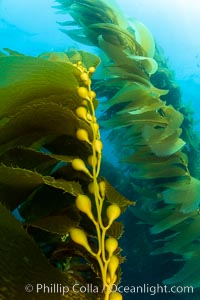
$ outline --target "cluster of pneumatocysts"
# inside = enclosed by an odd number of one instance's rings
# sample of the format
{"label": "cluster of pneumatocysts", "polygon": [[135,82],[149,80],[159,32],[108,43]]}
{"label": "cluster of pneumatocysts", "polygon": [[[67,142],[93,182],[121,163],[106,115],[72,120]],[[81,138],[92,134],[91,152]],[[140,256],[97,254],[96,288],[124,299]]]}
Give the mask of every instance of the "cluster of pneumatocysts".
{"label": "cluster of pneumatocysts", "polygon": [[[91,67],[87,70],[80,61],[75,65],[80,71],[80,75],[81,85],[78,89],[78,94],[82,101],[81,106],[78,107],[75,112],[78,117],[86,122],[90,127],[90,135],[85,128],[77,128],[76,135],[77,139],[90,145],[92,154],[88,158],[86,162],[79,158],[72,159],[72,165],[73,169],[83,172],[89,176],[91,181],[88,187],[88,191],[91,196],[80,194],[76,197],[76,206],[82,213],[86,214],[93,223],[96,229],[98,243],[97,250],[94,251],[90,245],[86,232],[80,228],[71,228],[70,233],[71,239],[75,242],[83,246],[91,255],[95,257],[98,262],[101,272],[105,296],[104,300],[122,300],[122,295],[117,292],[112,292],[112,287],[117,280],[117,272],[120,261],[118,256],[115,253],[118,247],[118,240],[112,237],[108,237],[107,232],[114,220],[118,218],[121,212],[119,205],[113,204],[109,205],[106,210],[107,220],[107,224],[103,224],[102,217],[102,211],[105,198],[105,194],[106,186],[105,181],[98,179],[100,169],[102,154],[102,150],[103,146],[100,137],[99,127],[95,115],[94,100],[96,96],[95,92],[91,90],[91,75],[95,72],[95,68]],[[94,214],[94,209],[97,212]]]}

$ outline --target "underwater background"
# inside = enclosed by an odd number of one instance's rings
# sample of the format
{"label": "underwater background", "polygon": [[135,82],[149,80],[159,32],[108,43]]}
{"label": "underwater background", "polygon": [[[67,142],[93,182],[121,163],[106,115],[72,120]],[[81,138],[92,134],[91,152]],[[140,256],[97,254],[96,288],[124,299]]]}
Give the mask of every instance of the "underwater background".
{"label": "underwater background", "polygon": [[[169,0],[165,1],[155,0],[137,0],[133,1],[119,0],[115,2],[126,16],[135,18],[144,23],[154,36],[156,42],[161,48],[163,54],[167,60],[168,66],[180,88],[182,100],[186,109],[193,116],[193,129],[196,134],[200,134],[199,98],[200,82],[200,40],[198,36],[200,25],[199,13],[200,9],[200,4],[198,0]],[[17,0],[0,0],[0,51],[5,47],[27,55],[36,56],[43,52],[58,51],[67,51],[73,49],[83,50],[98,54],[95,47],[86,46],[72,40],[67,35],[60,31],[57,22],[66,21],[66,16],[56,13],[52,7],[56,2],[48,0]],[[122,266],[123,275],[122,279],[123,285],[141,285],[145,283],[151,285],[162,284],[163,280],[170,277],[179,270],[182,265],[181,259],[167,253],[155,256],[149,254],[153,251],[153,246],[158,237],[152,236],[149,231],[149,226],[141,222],[128,210],[125,217],[121,218],[125,226],[125,231],[120,245],[127,259]],[[107,137],[107,133],[102,132],[102,138],[104,145],[104,155],[107,159],[103,163],[102,172],[117,189],[129,199],[134,200],[128,188],[128,182],[121,182],[127,180],[129,170],[125,165],[121,166],[117,156],[118,152]],[[168,295],[153,295],[145,294],[139,295],[123,294],[124,300],[133,299],[164,299],[168,300],[175,299],[181,299],[186,300],[199,299],[200,294],[197,290],[194,294]],[[102,117],[103,113],[100,109],[97,116]],[[122,176],[122,171],[126,173]]]}

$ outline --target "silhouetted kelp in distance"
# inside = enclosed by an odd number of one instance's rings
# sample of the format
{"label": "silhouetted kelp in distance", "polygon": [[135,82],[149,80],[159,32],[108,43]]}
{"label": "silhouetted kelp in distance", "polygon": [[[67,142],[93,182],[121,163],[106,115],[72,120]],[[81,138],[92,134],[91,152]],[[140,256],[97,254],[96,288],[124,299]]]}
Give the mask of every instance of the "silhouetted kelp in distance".
{"label": "silhouetted kelp in distance", "polygon": [[[123,158],[132,170],[130,182],[135,180],[138,184],[137,191],[142,187],[141,199],[145,200],[140,205],[140,209],[132,208],[133,212],[146,222],[152,225],[151,230],[153,234],[166,232],[163,247],[154,251],[154,254],[170,252],[183,256],[185,263],[182,269],[172,277],[163,281],[167,284],[191,285],[196,288],[200,286],[199,274],[200,268],[199,224],[200,176],[198,170],[189,170],[188,166],[193,158],[187,155],[188,149],[193,147],[191,138],[186,139],[187,147],[184,147],[186,143],[183,139],[182,127],[185,121],[179,92],[177,87],[161,64],[162,58],[159,52],[154,56],[155,45],[152,36],[143,24],[134,20],[130,22],[125,19],[122,14],[101,0],[92,1],[88,0],[78,1],[57,0],[61,13],[71,14],[74,21],[58,23],[68,29],[61,30],[78,42],[95,45],[106,53],[107,59],[104,72],[99,77],[98,87],[103,95],[108,97],[108,101],[102,105],[109,119],[103,122],[103,125],[116,130],[110,138],[120,153],[123,146],[130,153],[129,157]],[[157,84],[164,78],[168,84],[156,88],[152,83]],[[185,123],[184,132],[193,131]],[[193,150],[198,158],[198,148]],[[109,100],[109,91],[114,96]],[[190,171],[198,177],[191,177]],[[105,55],[102,55],[102,61],[105,61]],[[183,134],[186,138],[191,135]],[[173,96],[173,89],[177,94]],[[163,87],[168,89],[163,91]],[[199,139],[197,143],[199,148]]]}
{"label": "silhouetted kelp in distance", "polygon": [[[9,54],[0,53],[0,162],[0,208],[1,214],[0,227],[1,243],[0,252],[1,256],[0,269],[0,298],[16,300],[35,299],[103,299],[107,300],[121,299],[121,294],[115,292],[111,293],[110,285],[119,283],[120,277],[120,263],[124,261],[120,254],[121,250],[118,245],[118,240],[122,233],[123,227],[121,223],[115,221],[128,205],[133,204],[115,190],[105,178],[98,176],[101,168],[102,145],[99,128],[95,114],[95,110],[98,103],[94,92],[91,88],[91,78],[99,62],[99,58],[95,55],[80,51],[49,53],[44,53],[37,57],[26,56],[12,50],[6,49]],[[73,291],[74,284],[87,287],[88,282],[93,286],[92,290],[81,292]],[[36,292],[36,286],[39,282],[50,288],[49,293],[43,291]],[[23,220],[21,224],[10,213],[17,208]],[[35,290],[31,293],[26,293],[24,289],[27,284],[32,285]],[[66,294],[62,296],[62,286],[68,286],[70,290],[65,290]],[[51,285],[55,283],[59,286],[51,292]]]}

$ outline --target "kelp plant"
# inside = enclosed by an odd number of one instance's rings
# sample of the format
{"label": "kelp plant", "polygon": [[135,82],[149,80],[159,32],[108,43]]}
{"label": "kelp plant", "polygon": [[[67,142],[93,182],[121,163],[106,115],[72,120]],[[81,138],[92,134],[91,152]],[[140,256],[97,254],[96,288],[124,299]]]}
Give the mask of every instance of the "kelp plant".
{"label": "kelp plant", "polygon": [[[192,285],[196,287],[200,287],[199,272],[199,259],[200,255],[199,236],[199,221],[200,183],[199,178],[194,178],[190,173],[188,159],[193,160],[185,154],[191,146],[189,139],[186,152],[184,147],[186,143],[182,136],[182,124],[184,124],[184,133],[188,133],[184,121],[183,108],[179,107],[180,99],[168,97],[167,93],[172,91],[156,88],[151,81],[151,75],[156,74],[158,67],[156,60],[159,55],[158,51],[154,57],[155,49],[154,39],[148,29],[139,21],[132,19],[125,19],[122,14],[102,0],[71,0],[56,0],[60,4],[56,7],[63,13],[70,14],[74,20],[58,23],[62,26],[66,26],[67,30],[61,30],[77,41],[90,45],[94,45],[104,51],[100,56],[105,64],[105,70],[98,74],[97,85],[101,91],[102,96],[107,97],[108,101],[103,104],[105,111],[105,120],[103,124],[110,128],[117,129],[115,135],[110,134],[110,139],[116,146],[119,154],[123,144],[127,158],[123,157],[131,170],[131,180],[133,191],[139,193],[141,200],[132,212],[148,223],[153,225],[150,231],[154,234],[162,232],[166,233],[163,247],[154,251],[154,254],[158,253],[171,252],[182,256],[186,262],[182,269],[176,274],[164,282],[168,284]],[[174,86],[169,84],[170,89]]]}
{"label": "kelp plant", "polygon": [[[91,78],[99,62],[98,56],[81,51],[50,53],[44,53],[37,57],[26,56],[5,48],[9,55],[1,51],[0,60],[0,200],[0,236],[1,242],[0,253],[1,257],[0,268],[0,299],[42,299],[46,297],[50,300],[67,299],[123,299],[119,292],[112,292],[112,285],[120,282],[120,270],[119,266],[123,259],[120,255],[121,250],[118,245],[118,239],[122,233],[122,224],[115,221],[131,202],[127,200],[112,187],[105,178],[100,177],[102,150],[99,127],[95,114],[97,103],[96,94],[91,88]],[[92,290],[78,293],[72,289],[75,283],[79,286],[93,285]],[[38,283],[42,283],[39,290]]]}

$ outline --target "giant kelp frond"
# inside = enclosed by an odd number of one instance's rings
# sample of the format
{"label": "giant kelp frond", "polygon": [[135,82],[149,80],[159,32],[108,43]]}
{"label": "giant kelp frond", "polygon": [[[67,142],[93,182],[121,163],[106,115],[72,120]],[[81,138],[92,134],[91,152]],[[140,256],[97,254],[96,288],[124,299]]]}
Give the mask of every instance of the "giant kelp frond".
{"label": "giant kelp frond", "polygon": [[132,18],[129,18],[129,25],[128,30],[133,33],[133,30],[136,39],[140,45],[142,45],[143,48],[148,55],[148,57],[152,57],[153,59],[155,52],[155,44],[154,39],[151,32],[149,30],[144,24],[137,20]]}
{"label": "giant kelp frond", "polygon": [[[180,109],[181,105],[180,94],[174,80],[167,69],[166,63],[159,54],[158,48],[154,57],[155,45],[152,36],[143,24],[135,20],[125,21],[112,5],[109,9],[106,1],[73,1],[57,0],[62,11],[71,15],[74,21],[73,26],[80,31],[69,32],[69,36],[77,40],[81,37],[103,50],[109,58],[110,63],[106,62],[106,71],[110,73],[105,80],[106,72],[102,73],[102,80],[97,86],[103,95],[111,99],[103,103],[105,114],[103,125],[115,129],[115,133],[111,132],[109,139],[115,143],[119,154],[123,145],[129,158],[122,158],[133,166],[131,174],[133,180],[140,180],[141,186],[146,186],[146,193],[141,191],[141,199],[144,194],[148,201],[144,207],[148,207],[148,212],[144,211],[146,222],[153,224],[152,233],[166,232],[170,229],[183,239],[185,230],[187,229],[187,240],[191,247],[176,248],[175,238],[171,238],[173,245],[170,249],[170,240],[166,244],[166,250],[182,255],[188,261],[183,269],[176,275],[166,282],[170,284],[181,282],[198,286],[199,275],[197,274],[195,265],[199,251],[199,236],[192,233],[192,228],[195,227],[199,202],[199,180],[191,176],[189,166],[191,160],[190,156],[188,162],[186,143],[183,138],[190,129],[186,127],[187,120],[182,113],[185,109]],[[191,279],[183,274],[185,269],[190,271]],[[72,24],[66,23],[63,26],[70,30]],[[104,9],[100,17],[99,12],[100,6]],[[143,214],[142,208],[140,213],[136,212],[138,216]],[[64,30],[67,35],[69,30]],[[190,233],[193,238],[189,239]],[[164,246],[160,251],[164,251]],[[158,62],[159,68],[157,72]],[[152,188],[153,192],[149,192]]]}
{"label": "giant kelp frond", "polygon": [[[73,296],[72,288],[74,284],[75,280],[79,280],[77,276],[69,273],[63,273],[51,265],[41,252],[38,246],[28,233],[26,232],[22,226],[0,202],[0,214],[1,218],[0,223],[0,238],[1,242],[0,253],[1,258],[0,265],[0,295],[2,300],[9,298],[15,300],[21,299],[23,300],[28,299],[33,300],[36,296],[39,300],[46,299],[55,300],[72,299],[70,298],[76,299],[76,296]],[[69,292],[64,295],[62,293],[52,294],[45,294],[43,291],[36,293],[37,286],[40,282],[47,286],[51,286],[51,284],[57,282],[64,286],[70,286]],[[84,294],[80,294],[78,299],[88,299],[88,297]],[[28,287],[33,288],[32,292],[28,294]],[[27,292],[23,291],[27,286]]]}
{"label": "giant kelp frond", "polygon": [[[103,1],[71,1],[59,0],[56,2],[60,3],[59,9],[63,12],[68,12],[73,18],[75,22],[72,29],[70,29],[72,23],[60,23],[65,26],[70,30],[64,30],[64,32],[74,39],[80,42],[87,41],[88,40],[105,51],[111,60],[118,64],[123,65],[135,64],[135,67],[141,66],[144,72],[143,77],[146,73],[150,74],[155,72],[157,68],[157,63],[152,59],[155,46],[154,41],[150,36],[150,34],[143,24],[137,21],[132,20],[132,22],[128,23],[119,11],[114,10]],[[148,45],[143,41],[148,40]],[[73,31],[76,27],[78,31]],[[98,13],[100,9],[102,13]]]}
{"label": "giant kelp frond", "polygon": [[[20,55],[14,51],[8,50],[9,56],[3,54],[0,58],[0,166],[0,208],[2,217],[0,221],[1,233],[1,252],[0,274],[1,280],[0,299],[34,299],[34,293],[28,297],[24,290],[25,284],[33,284],[34,290],[37,281],[48,284],[56,282],[69,286],[70,292],[66,295],[47,295],[49,299],[67,299],[71,298],[94,299],[94,295],[87,293],[81,295],[73,293],[72,284],[80,281],[86,285],[88,281],[99,287],[99,293],[95,294],[95,298],[103,299],[104,295],[100,291],[104,286],[106,298],[110,293],[110,285],[120,280],[120,274],[119,265],[123,260],[117,240],[121,235],[123,228],[121,223],[115,221],[120,214],[131,202],[127,200],[110,186],[106,180],[99,177],[101,162],[102,143],[100,139],[99,127],[95,115],[95,110],[98,103],[95,92],[91,90],[91,77],[100,61],[97,56],[81,51],[77,51],[50,53],[44,53],[37,57]],[[15,210],[19,214],[23,224],[26,228],[26,233],[17,221],[11,218],[10,214],[4,207],[11,211]],[[47,255],[49,260],[57,269],[51,266],[43,255]],[[11,267],[3,257],[13,262]],[[116,245],[115,249],[106,244],[110,243]],[[5,224],[7,218],[9,223],[9,231]],[[37,268],[35,260],[36,256],[40,266]],[[6,276],[7,269],[9,274],[8,281]],[[16,259],[15,251],[19,254]],[[33,256],[33,249],[37,255]],[[29,277],[24,275],[25,270]],[[17,238],[19,242],[14,245]]]}
{"label": "giant kelp frond", "polygon": [[[0,105],[1,117],[6,117],[15,112],[19,111],[20,106],[25,104],[31,100],[41,99],[49,97],[53,95],[67,95],[71,90],[70,96],[67,96],[73,99],[73,104],[76,100],[78,101],[75,91],[78,86],[76,76],[78,73],[71,64],[63,64],[56,62],[53,64],[47,60],[33,57],[13,56],[9,56],[0,58],[1,69],[5,71],[0,73],[0,98],[4,99]],[[42,79],[48,75],[48,81],[44,82]],[[72,75],[74,71],[76,74]]]}
{"label": "giant kelp frond", "polygon": [[[83,20],[85,20],[84,25],[87,26],[96,23],[103,23],[116,24],[123,27],[124,21],[125,23],[124,18],[122,14],[121,15],[119,11],[114,11],[111,7],[104,2],[98,0],[94,2],[95,1],[89,0],[84,1],[76,0],[58,0],[60,1],[55,1],[61,4],[53,7],[59,9],[59,13],[64,13],[69,12],[73,14],[73,17],[76,22],[79,23],[79,18],[76,19],[76,17],[80,17],[80,13],[84,11],[84,15],[82,15]],[[61,25],[68,25],[69,23],[64,23]],[[87,21],[88,19],[88,23],[86,23]]]}

